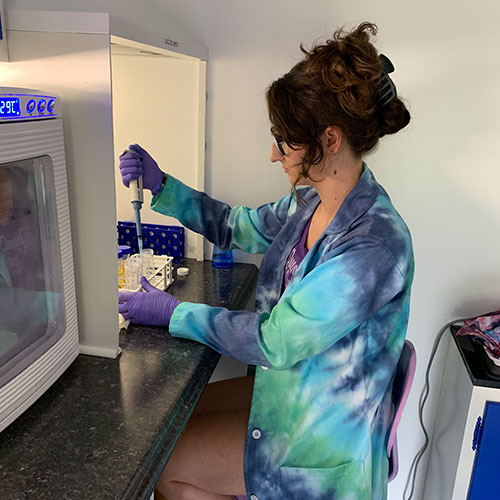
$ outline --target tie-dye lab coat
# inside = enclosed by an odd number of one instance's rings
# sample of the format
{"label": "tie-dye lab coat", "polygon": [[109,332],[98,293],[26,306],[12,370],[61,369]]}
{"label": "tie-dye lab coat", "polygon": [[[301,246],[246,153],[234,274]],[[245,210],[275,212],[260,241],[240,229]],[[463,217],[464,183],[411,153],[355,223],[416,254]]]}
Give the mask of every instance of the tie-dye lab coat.
{"label": "tie-dye lab coat", "polygon": [[180,222],[223,248],[236,248],[252,253],[265,253],[260,269],[255,312],[241,311],[184,302],[175,309],[169,327],[173,336],[196,340],[227,356],[257,366],[245,452],[245,475],[247,492],[253,500],[381,500],[386,498],[388,467],[386,444],[390,407],[390,388],[395,368],[405,337],[414,264],[409,231],[385,192],[365,165],[360,180],[344,201],[333,220],[304,258],[287,288],[282,294],[283,275],[286,259],[297,242],[320,200],[314,189],[309,186],[300,190],[306,206],[300,209],[290,195],[252,210],[242,206],[232,208],[186,186],[170,176],[163,191],[152,200],[152,207],[159,212],[176,217]]}

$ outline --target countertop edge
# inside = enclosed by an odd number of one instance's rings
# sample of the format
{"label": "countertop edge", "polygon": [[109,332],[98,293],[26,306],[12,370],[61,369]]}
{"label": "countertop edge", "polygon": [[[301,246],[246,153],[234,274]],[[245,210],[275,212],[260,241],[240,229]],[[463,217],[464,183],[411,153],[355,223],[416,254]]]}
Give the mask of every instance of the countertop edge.
{"label": "countertop edge", "polygon": [[[175,408],[175,413],[168,416],[165,420],[162,432],[160,433],[144,458],[143,466],[134,474],[123,493],[121,499],[126,500],[142,498],[148,500],[154,491],[154,487],[174,449],[178,439],[191,415],[204,387],[208,382],[220,358],[220,354],[205,345],[205,352],[203,358],[204,362],[199,364],[190,380],[190,384],[185,387],[182,400],[179,400]],[[258,270],[256,266],[250,264],[248,279],[238,291],[231,304],[227,304],[228,309],[232,310],[245,309],[255,290],[258,280]],[[185,404],[188,408],[187,412],[181,411]],[[193,341],[183,340],[187,342]]]}
{"label": "countertop edge", "polygon": [[[207,346],[203,358],[204,364],[197,367],[189,383],[185,388],[182,394],[182,398],[178,401],[174,410],[165,420],[162,431],[157,437],[149,451],[145,456],[143,465],[131,479],[122,495],[122,500],[141,498],[145,500],[149,499],[154,487],[174,449],[178,439],[191,415],[204,387],[210,378],[221,355]],[[184,407],[188,408],[187,412],[182,411]]]}

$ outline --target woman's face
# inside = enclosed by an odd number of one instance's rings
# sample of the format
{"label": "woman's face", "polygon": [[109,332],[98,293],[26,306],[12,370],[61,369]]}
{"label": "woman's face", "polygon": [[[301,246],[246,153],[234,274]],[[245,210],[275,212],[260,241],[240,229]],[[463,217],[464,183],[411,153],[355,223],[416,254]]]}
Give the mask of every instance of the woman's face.
{"label": "woman's face", "polygon": [[[299,177],[302,170],[302,163],[305,152],[304,148],[293,149],[284,142],[274,142],[271,147],[270,160],[272,163],[279,161],[284,171],[288,176],[290,184],[294,185]],[[309,184],[307,179],[300,179],[297,185],[305,185]]]}

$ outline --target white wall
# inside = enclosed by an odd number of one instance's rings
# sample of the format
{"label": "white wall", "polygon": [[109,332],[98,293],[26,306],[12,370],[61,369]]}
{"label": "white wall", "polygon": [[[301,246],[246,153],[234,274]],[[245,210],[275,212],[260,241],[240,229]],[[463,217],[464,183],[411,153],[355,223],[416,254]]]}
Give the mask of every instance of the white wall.
{"label": "white wall", "polygon": [[[500,135],[499,62],[500,32],[497,24],[500,14],[500,4],[495,1],[466,2],[454,0],[408,2],[399,0],[336,0],[255,0],[248,2],[229,0],[154,0],[176,20],[209,47],[208,86],[208,146],[206,175],[208,192],[232,204],[240,203],[252,206],[278,198],[288,191],[288,183],[281,170],[269,162],[270,139],[264,100],[265,87],[291,67],[300,56],[298,44],[303,41],[308,47],[315,39],[330,35],[341,24],[352,26],[363,20],[375,21],[379,27],[377,47],[392,59],[396,67],[394,77],[399,93],[407,99],[413,119],[407,130],[383,140],[377,153],[367,160],[379,181],[388,189],[396,206],[407,222],[413,235],[416,260],[416,271],[408,336],[416,345],[418,356],[416,380],[400,429],[400,475],[390,487],[390,500],[401,499],[410,462],[423,440],[418,424],[417,401],[423,385],[425,369],[435,334],[442,325],[453,318],[478,314],[498,307],[500,295],[500,199],[498,192],[500,177],[496,149]],[[437,400],[442,358],[438,356],[432,378],[433,387],[425,420],[430,423]]]}

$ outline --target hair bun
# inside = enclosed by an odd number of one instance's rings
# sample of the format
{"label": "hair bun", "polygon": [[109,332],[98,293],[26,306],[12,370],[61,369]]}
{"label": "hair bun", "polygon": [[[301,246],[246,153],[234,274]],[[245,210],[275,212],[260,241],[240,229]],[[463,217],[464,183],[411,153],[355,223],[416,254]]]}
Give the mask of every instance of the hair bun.
{"label": "hair bun", "polygon": [[321,163],[324,153],[320,135],[327,127],[333,125],[340,128],[347,143],[355,156],[360,157],[372,151],[376,146],[380,137],[397,132],[409,123],[410,115],[404,104],[398,97],[396,87],[391,88],[391,101],[384,96],[382,61],[377,50],[369,39],[378,32],[374,23],[364,22],[352,31],[347,31],[343,28],[336,31],[330,39],[307,50],[301,44],[301,50],[306,56],[287,73],[271,84],[266,93],[270,122],[288,144],[304,147],[306,151],[303,162],[305,178],[310,166]]}
{"label": "hair bun", "polygon": [[381,64],[376,50],[370,41],[370,35],[377,34],[377,27],[372,23],[364,22],[351,32],[347,32],[343,27],[336,31],[332,38],[321,45],[316,45],[309,52],[301,46],[302,51],[306,54],[307,72],[320,74],[324,85],[332,92],[336,94],[340,104],[345,112],[350,116],[356,118],[365,118],[374,112],[376,105],[373,96],[373,87],[380,78],[381,70]]}
{"label": "hair bun", "polygon": [[380,138],[386,135],[393,134],[405,127],[410,122],[410,114],[404,103],[400,99],[396,97],[387,104],[382,106],[380,111],[379,126],[379,136]]}

